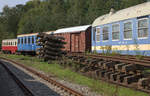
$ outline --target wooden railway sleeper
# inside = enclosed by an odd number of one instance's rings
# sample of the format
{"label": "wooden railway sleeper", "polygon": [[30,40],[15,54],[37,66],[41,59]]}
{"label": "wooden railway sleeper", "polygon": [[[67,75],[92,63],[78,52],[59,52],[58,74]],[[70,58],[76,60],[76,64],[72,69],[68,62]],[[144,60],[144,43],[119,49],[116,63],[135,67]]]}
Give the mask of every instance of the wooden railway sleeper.
{"label": "wooden railway sleeper", "polygon": [[139,79],[142,78],[142,75],[130,75],[132,76],[128,76],[124,78],[125,85],[126,84],[130,84],[134,82],[138,82]]}
{"label": "wooden railway sleeper", "polygon": [[141,88],[146,89],[150,90],[150,85],[149,81],[150,83],[150,78],[141,78],[140,80],[139,78],[138,85],[139,90],[140,88],[143,89]]}
{"label": "wooden railway sleeper", "polygon": [[112,62],[108,63],[104,63],[103,67],[104,65],[104,69],[110,70],[111,68],[112,70],[116,68],[115,67],[116,63],[114,62],[110,63]]}
{"label": "wooden railway sleeper", "polygon": [[110,80],[115,81],[117,80],[117,75],[123,74],[124,73],[120,73],[116,72],[118,73],[114,73],[110,75]]}
{"label": "wooden railway sleeper", "polygon": [[120,64],[116,64],[115,66],[115,70],[120,71],[121,71],[122,67],[128,64],[122,63]]}
{"label": "wooden railway sleeper", "polygon": [[122,72],[126,72],[133,71],[137,70],[137,68],[135,64],[129,64],[122,67]]}
{"label": "wooden railway sleeper", "polygon": [[119,74],[121,75],[117,75],[117,81],[121,83],[125,82],[124,81],[124,79],[125,77],[133,75],[134,74]]}
{"label": "wooden railway sleeper", "polygon": [[110,75],[114,73],[115,72],[110,71],[110,72],[105,73],[105,77],[106,79],[110,79]]}
{"label": "wooden railway sleeper", "polygon": [[111,72],[107,70],[103,70],[98,73],[100,73],[100,77],[105,78],[105,74],[108,72]]}
{"label": "wooden railway sleeper", "polygon": [[112,63],[112,61],[101,61],[103,62],[98,62],[98,65],[102,68],[104,69],[105,64],[104,66],[104,64],[108,63]]}

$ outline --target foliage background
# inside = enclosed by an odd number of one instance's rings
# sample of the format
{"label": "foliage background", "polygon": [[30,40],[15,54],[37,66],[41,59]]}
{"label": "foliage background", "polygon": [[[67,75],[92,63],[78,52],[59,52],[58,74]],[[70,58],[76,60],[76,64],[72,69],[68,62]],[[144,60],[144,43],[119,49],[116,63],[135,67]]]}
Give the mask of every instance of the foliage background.
{"label": "foliage background", "polygon": [[66,27],[82,25],[91,24],[98,17],[109,12],[112,7],[117,11],[118,10],[142,3],[148,1],[146,0],[33,0],[28,2],[24,5],[17,5],[14,7],[5,6],[0,14],[0,47],[2,39],[12,38],[16,38],[17,34],[31,33],[38,32],[43,32],[57,29]]}

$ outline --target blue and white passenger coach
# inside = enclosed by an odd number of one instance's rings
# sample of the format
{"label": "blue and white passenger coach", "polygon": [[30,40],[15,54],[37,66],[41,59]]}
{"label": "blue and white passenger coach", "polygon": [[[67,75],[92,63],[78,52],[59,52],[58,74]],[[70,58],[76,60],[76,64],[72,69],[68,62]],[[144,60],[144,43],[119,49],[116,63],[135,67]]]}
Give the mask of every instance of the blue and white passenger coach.
{"label": "blue and white passenger coach", "polygon": [[18,44],[17,43],[18,52],[20,52],[22,54],[28,53],[33,54],[35,54],[36,48],[39,46],[36,46],[36,37],[38,33],[33,33],[31,34],[25,34],[19,35],[17,36]]}
{"label": "blue and white passenger coach", "polygon": [[[36,54],[37,47],[38,48],[40,48],[40,46],[37,46],[36,42],[37,34],[39,33],[33,33],[29,34],[22,34],[17,36],[18,43],[17,46],[18,50],[16,50],[22,54]],[[51,31],[47,32],[45,32],[43,33],[50,34],[53,32]]]}
{"label": "blue and white passenger coach", "polygon": [[111,52],[118,52],[122,54],[141,55],[149,55],[150,57],[150,2],[146,2],[146,3],[141,4],[131,7],[115,12],[114,9],[111,9],[110,13],[99,17],[93,22],[92,27],[92,51],[94,51],[94,50],[100,53],[102,52],[106,52],[108,45],[111,49],[110,53]]}

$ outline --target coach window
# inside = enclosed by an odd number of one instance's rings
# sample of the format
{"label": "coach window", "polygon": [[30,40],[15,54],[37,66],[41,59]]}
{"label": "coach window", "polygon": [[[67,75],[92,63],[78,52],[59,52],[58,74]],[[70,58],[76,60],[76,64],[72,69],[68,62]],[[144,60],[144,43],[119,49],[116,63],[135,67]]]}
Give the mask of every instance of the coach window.
{"label": "coach window", "polygon": [[21,40],[23,45],[23,38]]}
{"label": "coach window", "polygon": [[28,37],[28,44],[30,44],[30,37]]}
{"label": "coach window", "polygon": [[105,41],[109,40],[109,33],[108,35],[109,31],[109,27],[103,27],[103,41]]}
{"label": "coach window", "polygon": [[96,41],[100,41],[100,28],[96,28]]}
{"label": "coach window", "polygon": [[120,28],[119,24],[116,24],[112,25],[112,40],[119,40],[119,35],[120,37],[119,33],[120,35],[120,30],[119,26]]}
{"label": "coach window", "polygon": [[145,19],[139,19],[138,22],[138,38],[141,38],[148,37],[148,18],[143,18]]}
{"label": "coach window", "polygon": [[132,22],[125,22],[124,25],[124,39],[132,39]]}
{"label": "coach window", "polygon": [[20,38],[18,38],[18,44],[20,44]]}
{"label": "coach window", "polygon": [[34,44],[34,37],[32,37],[32,44]]}
{"label": "coach window", "polygon": [[27,38],[25,36],[25,38],[24,41],[25,39],[24,43],[27,44]]}

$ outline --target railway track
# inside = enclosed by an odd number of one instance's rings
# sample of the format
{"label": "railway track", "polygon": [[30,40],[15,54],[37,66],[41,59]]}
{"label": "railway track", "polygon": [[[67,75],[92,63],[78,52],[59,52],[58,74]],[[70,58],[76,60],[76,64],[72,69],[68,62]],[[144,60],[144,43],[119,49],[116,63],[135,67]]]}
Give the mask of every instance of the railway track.
{"label": "railway track", "polygon": [[118,61],[127,63],[132,64],[136,64],[144,66],[150,67],[150,57],[144,57],[140,60],[135,58],[134,56],[130,56],[129,54],[129,56],[125,55],[111,56],[105,56],[101,54],[96,54],[98,55],[93,54],[89,54],[87,55],[80,53],[74,53],[71,55],[78,56],[82,56],[95,58],[99,59],[100,58],[106,60]]}
{"label": "railway track", "polygon": [[13,79],[23,92],[25,95],[26,96],[34,96],[34,94],[25,86],[13,72],[11,72],[9,68],[4,64],[0,61],[0,64],[3,66]]}
{"label": "railway track", "polygon": [[[65,92],[69,94],[69,96],[84,96],[84,95],[70,88],[63,85],[64,84],[59,83],[56,81],[47,76],[36,71],[24,65],[14,61],[6,58],[0,57],[0,59],[2,59],[8,61],[17,65],[23,68],[37,76],[47,81],[54,86],[58,87],[59,88]],[[34,96],[32,95],[26,95],[29,96]]]}
{"label": "railway track", "polygon": [[150,94],[150,83],[149,85],[150,79],[150,73],[144,71],[147,69],[149,69],[150,71],[150,62],[145,60],[146,61],[141,60],[137,60],[133,58],[122,58],[115,56],[114,57],[112,56],[94,55],[88,55],[76,53],[72,54],[70,54],[69,53],[68,58],[72,60],[76,63],[77,63],[81,66],[83,66],[80,69],[84,74],[88,76],[96,79],[100,79],[106,81],[110,83],[112,83],[130,88],[148,93]]}

